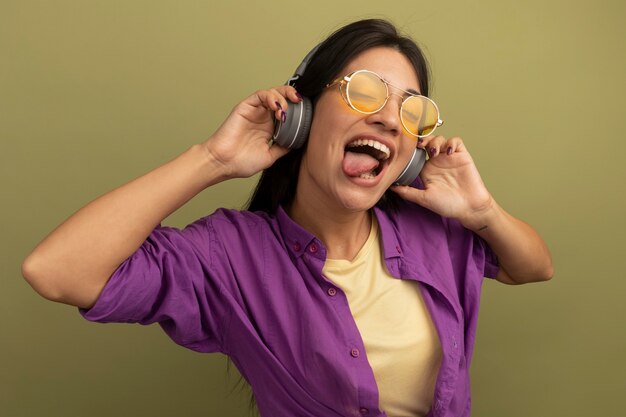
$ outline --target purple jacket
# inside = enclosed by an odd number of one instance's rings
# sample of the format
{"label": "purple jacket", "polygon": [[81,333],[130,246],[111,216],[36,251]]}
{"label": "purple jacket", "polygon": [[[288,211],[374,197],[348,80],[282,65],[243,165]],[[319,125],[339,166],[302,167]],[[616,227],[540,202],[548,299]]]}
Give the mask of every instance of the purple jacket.
{"label": "purple jacket", "polygon": [[[157,227],[141,247],[116,270],[92,309],[80,311],[89,320],[104,322],[137,322],[143,324],[158,323],[176,343],[198,352],[221,352],[229,356],[252,387],[261,416],[282,417],[307,416],[314,417],[387,416],[378,406],[378,390],[361,338],[344,293],[321,274],[327,251],[320,241],[293,221],[280,208],[275,215],[222,209],[180,230],[168,227]],[[484,276],[495,277],[498,270],[496,258],[484,241],[455,221],[443,218],[414,204],[403,202],[397,213],[374,209],[379,223],[386,267],[394,277],[419,281],[426,305],[439,334],[443,355],[430,415],[434,417],[470,416],[470,390],[469,367],[475,336],[481,286]]]}

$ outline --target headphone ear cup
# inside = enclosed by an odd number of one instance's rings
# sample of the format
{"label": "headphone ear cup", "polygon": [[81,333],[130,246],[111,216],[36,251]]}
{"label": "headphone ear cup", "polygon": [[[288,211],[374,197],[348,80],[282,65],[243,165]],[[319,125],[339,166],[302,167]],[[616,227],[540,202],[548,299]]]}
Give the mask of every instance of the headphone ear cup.
{"label": "headphone ear cup", "polygon": [[281,146],[290,149],[296,149],[302,147],[308,138],[312,120],[312,103],[307,97],[303,97],[301,101],[297,103],[290,102],[287,112],[285,122],[275,122],[273,140]]}
{"label": "headphone ear cup", "polygon": [[426,153],[423,149],[415,148],[412,156],[409,162],[403,171],[400,175],[396,180],[394,184],[399,185],[410,185],[416,180],[424,165],[426,160]]}

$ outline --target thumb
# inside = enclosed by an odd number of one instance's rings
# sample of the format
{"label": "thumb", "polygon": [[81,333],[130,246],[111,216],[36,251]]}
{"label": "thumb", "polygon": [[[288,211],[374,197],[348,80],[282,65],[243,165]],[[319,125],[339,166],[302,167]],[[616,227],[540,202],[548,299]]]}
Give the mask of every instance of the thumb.
{"label": "thumb", "polygon": [[290,150],[291,149],[280,146],[275,143],[271,143],[269,151],[272,157],[273,161],[275,161],[280,158],[287,154]]}
{"label": "thumb", "polygon": [[418,189],[413,187],[401,185],[396,185],[389,188],[397,194],[402,198],[408,201],[421,205],[425,202],[426,197],[425,195],[426,191]]}

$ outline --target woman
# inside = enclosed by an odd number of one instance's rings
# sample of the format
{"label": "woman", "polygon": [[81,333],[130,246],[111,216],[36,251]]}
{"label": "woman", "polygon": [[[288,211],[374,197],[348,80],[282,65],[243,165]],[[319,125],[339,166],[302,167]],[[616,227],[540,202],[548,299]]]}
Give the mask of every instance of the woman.
{"label": "woman", "polygon": [[[172,161],[86,205],[41,242],[23,264],[24,276],[37,292],[49,299],[77,306],[89,321],[159,323],[175,342],[200,352],[222,352],[231,358],[253,389],[261,416],[465,416],[470,414],[469,368],[477,320],[480,286],[484,275],[512,285],[549,279],[552,275],[551,257],[544,243],[532,228],[503,211],[486,189],[461,139],[430,135],[440,121],[435,106],[428,101],[427,65],[419,48],[386,21],[364,19],[338,30],[316,49],[304,74],[294,84],[257,92],[238,104],[219,129],[204,143],[196,145]],[[265,169],[247,211],[220,210],[180,230],[159,226],[161,221],[205,188],[230,178],[247,177]],[[275,121],[283,122],[304,96],[312,101],[313,115],[306,145],[290,151],[270,142]],[[393,186],[418,147],[431,156],[413,186]],[[418,122],[433,117],[416,111],[415,102],[435,110],[435,123]],[[366,109],[368,99],[379,104]]]}

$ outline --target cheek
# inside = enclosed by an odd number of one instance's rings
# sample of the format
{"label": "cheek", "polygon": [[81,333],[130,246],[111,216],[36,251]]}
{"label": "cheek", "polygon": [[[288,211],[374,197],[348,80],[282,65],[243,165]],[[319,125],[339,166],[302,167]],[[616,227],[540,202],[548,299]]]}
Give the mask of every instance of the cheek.
{"label": "cheek", "polygon": [[327,153],[337,148],[343,149],[342,145],[345,141],[346,133],[354,122],[344,113],[340,111],[333,111],[320,111],[315,114],[312,121],[309,137],[308,150],[313,150],[314,153]]}
{"label": "cheek", "polygon": [[398,153],[397,158],[393,167],[391,171],[396,177],[405,169],[411,158],[415,148],[417,145],[417,141],[411,137],[401,137],[401,144],[398,149]]}
{"label": "cheek", "polygon": [[323,94],[314,106],[312,126],[322,131],[344,131],[360,119],[359,115],[355,115],[353,110],[349,108],[339,94]]}
{"label": "cheek", "polygon": [[401,141],[400,154],[402,158],[406,161],[408,161],[417,145],[417,140],[413,137],[402,136]]}

